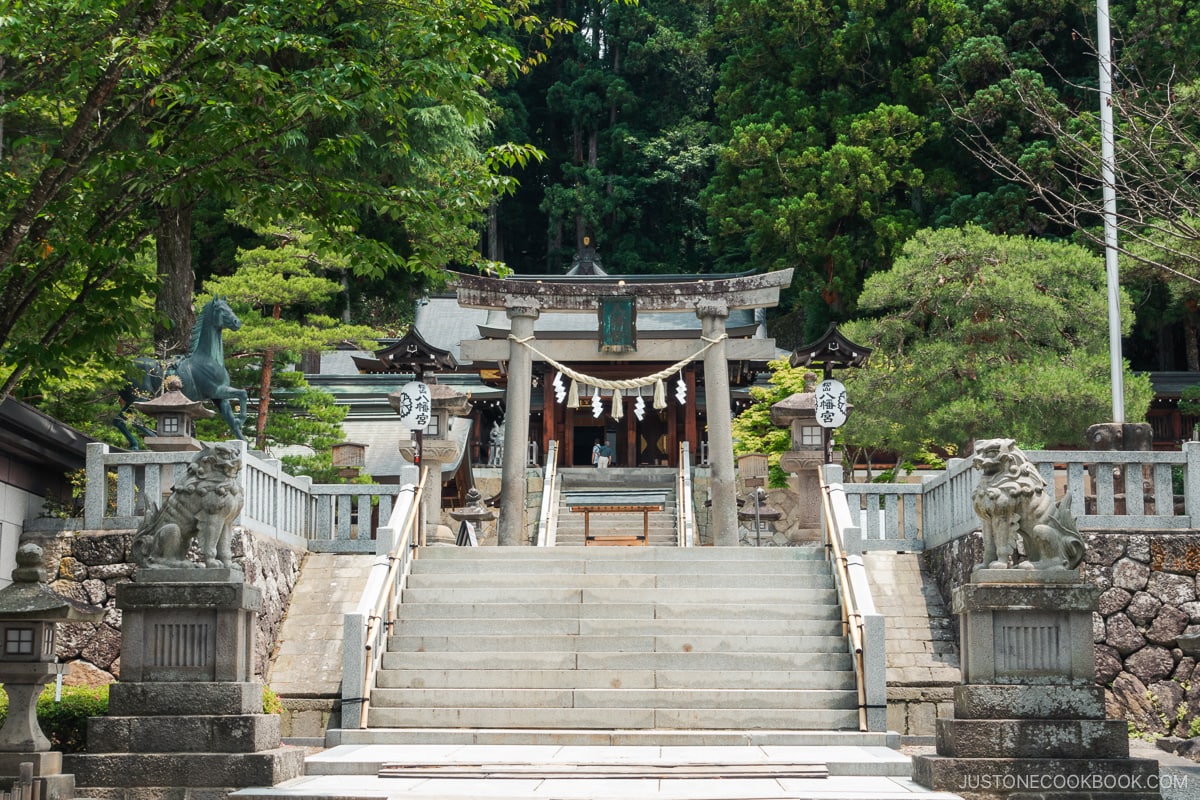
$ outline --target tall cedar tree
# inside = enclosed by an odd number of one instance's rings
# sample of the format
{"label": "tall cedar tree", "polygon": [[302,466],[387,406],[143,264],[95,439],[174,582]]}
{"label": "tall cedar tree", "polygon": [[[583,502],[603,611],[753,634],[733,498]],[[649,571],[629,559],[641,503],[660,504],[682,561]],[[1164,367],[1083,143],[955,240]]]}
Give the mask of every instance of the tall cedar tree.
{"label": "tall cedar tree", "polygon": [[[6,7],[0,28],[0,393],[8,394],[27,372],[55,371],[91,352],[115,352],[117,339],[136,334],[142,323],[133,301],[154,287],[130,263],[140,244],[157,235],[164,311],[176,329],[186,328],[191,291],[190,211],[200,197],[216,197],[264,220],[304,210],[340,236],[354,272],[373,278],[400,269],[436,280],[447,263],[476,261],[477,226],[492,199],[512,186],[499,172],[530,157],[530,148],[503,144],[486,153],[478,146],[490,116],[489,85],[520,67],[520,55],[491,32],[517,26],[540,30],[538,20],[521,16],[523,4],[482,0],[388,0],[367,4],[344,0],[318,4],[286,2],[216,4],[194,0],[48,2],[31,0]],[[357,235],[361,222],[378,216],[405,230],[398,247]]]}

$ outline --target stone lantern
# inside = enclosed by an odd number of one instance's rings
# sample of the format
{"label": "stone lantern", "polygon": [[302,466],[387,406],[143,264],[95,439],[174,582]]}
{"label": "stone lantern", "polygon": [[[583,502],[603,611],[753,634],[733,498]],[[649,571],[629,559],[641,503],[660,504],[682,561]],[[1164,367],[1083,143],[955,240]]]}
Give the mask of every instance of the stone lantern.
{"label": "stone lantern", "polygon": [[773,405],[770,411],[772,424],[790,427],[792,448],[781,455],[780,466],[783,470],[796,476],[795,489],[798,493],[797,524],[801,529],[819,529],[820,523],[821,505],[819,471],[825,460],[823,430],[817,422],[815,385],[818,377],[812,372],[805,374],[805,391],[796,393]]}
{"label": "stone lantern", "polygon": [[146,437],[145,443],[151,450],[163,452],[199,452],[203,446],[195,437],[195,420],[214,417],[217,413],[205,407],[201,402],[190,400],[182,393],[182,380],[177,376],[169,376],[164,383],[165,393],[151,400],[134,403],[134,408],[154,419],[156,436]]}
{"label": "stone lantern", "polygon": [[478,530],[481,523],[493,521],[497,518],[495,513],[483,505],[482,497],[477,488],[473,487],[466,494],[464,507],[450,511],[449,515],[455,520],[462,523],[455,542],[460,546],[477,544],[477,538],[473,538],[474,532]]}
{"label": "stone lantern", "polygon": [[74,797],[74,775],[62,773],[61,753],[51,751],[51,744],[39,727],[36,716],[36,703],[42,689],[58,672],[55,653],[56,622],[100,622],[105,611],[58,594],[45,586],[46,572],[42,565],[42,547],[28,542],[18,549],[11,585],[0,591],[0,679],[9,697],[9,711],[0,732],[0,785],[16,779],[22,762],[32,762],[34,779],[40,784],[40,795],[43,800],[61,800]]}
{"label": "stone lantern", "polygon": [[[456,540],[455,533],[447,526],[441,524],[441,494],[443,466],[456,464],[463,455],[462,443],[449,438],[450,418],[466,416],[470,411],[470,401],[467,395],[441,383],[428,383],[431,408],[427,427],[417,432],[413,439],[400,441],[400,451],[406,460],[428,468],[429,477],[423,498],[425,517],[425,544],[454,545]],[[389,403],[400,413],[402,406],[401,391],[389,393]]]}

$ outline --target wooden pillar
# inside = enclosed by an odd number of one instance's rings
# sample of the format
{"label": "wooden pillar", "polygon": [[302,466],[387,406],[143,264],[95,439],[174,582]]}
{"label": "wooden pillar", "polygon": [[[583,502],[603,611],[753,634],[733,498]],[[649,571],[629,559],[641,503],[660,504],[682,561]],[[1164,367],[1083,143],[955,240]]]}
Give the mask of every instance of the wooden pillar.
{"label": "wooden pillar", "polygon": [[548,369],[547,374],[543,374],[543,411],[541,439],[541,452],[545,458],[549,451],[549,442],[555,438],[555,423],[559,410],[555,400],[555,392],[552,384],[553,376]]}
{"label": "wooden pillar", "polygon": [[626,433],[626,456],[623,465],[631,467],[638,466],[638,455],[637,438],[638,420],[633,414],[633,406],[634,400],[630,398],[624,398],[624,411],[627,424]]}
{"label": "wooden pillar", "polygon": [[684,408],[684,438],[689,442],[693,464],[697,464],[701,438],[698,422],[700,411],[699,397],[697,392],[696,369],[694,364],[689,364],[685,371],[685,377],[688,393],[691,403]]}

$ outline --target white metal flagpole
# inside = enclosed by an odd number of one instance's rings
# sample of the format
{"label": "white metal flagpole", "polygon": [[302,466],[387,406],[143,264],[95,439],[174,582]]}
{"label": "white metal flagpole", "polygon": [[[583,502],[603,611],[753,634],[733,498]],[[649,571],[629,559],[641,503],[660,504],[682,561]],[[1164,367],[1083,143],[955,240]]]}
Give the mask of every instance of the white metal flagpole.
{"label": "white metal flagpole", "polygon": [[1108,0],[1097,0],[1097,36],[1098,42],[1101,142],[1101,156],[1103,187],[1106,274],[1107,278],[1110,365],[1111,374],[1113,422],[1123,423],[1125,419],[1123,393],[1123,366],[1121,334],[1115,175],[1114,134],[1112,94],[1113,61]]}

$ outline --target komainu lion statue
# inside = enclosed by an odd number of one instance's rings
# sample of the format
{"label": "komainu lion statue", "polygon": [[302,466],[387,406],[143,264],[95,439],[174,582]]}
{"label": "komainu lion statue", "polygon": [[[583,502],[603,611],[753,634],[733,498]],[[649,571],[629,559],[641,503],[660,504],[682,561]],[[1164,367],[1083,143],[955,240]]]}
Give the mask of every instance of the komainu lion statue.
{"label": "komainu lion statue", "polygon": [[[242,509],[244,497],[238,476],[241,466],[239,449],[232,445],[221,443],[204,449],[193,458],[182,481],[178,483],[161,507],[148,510],[145,520],[136,533],[132,545],[132,559],[139,567],[180,568],[198,567],[233,568],[231,549],[232,523]],[[196,539],[203,563],[191,559],[188,552]]]}
{"label": "komainu lion statue", "polygon": [[1068,495],[1055,506],[1052,491],[1047,491],[1045,481],[1035,467],[1010,438],[977,441],[974,465],[984,473],[972,494],[973,508],[981,518],[984,549],[982,562],[973,569],[1008,569],[1007,557],[1016,553],[1018,534],[1024,547],[1026,560],[1013,566],[1029,570],[1074,569],[1084,560],[1085,545],[1077,530]]}

